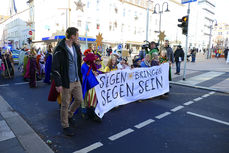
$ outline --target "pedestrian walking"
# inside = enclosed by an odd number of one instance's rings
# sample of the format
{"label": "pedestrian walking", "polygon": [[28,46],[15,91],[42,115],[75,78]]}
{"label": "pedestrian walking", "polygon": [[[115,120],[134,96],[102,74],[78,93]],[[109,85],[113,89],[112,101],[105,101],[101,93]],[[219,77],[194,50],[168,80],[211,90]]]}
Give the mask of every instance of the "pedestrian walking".
{"label": "pedestrian walking", "polygon": [[[78,29],[74,27],[69,27],[66,31],[66,38],[65,38],[59,42],[55,49],[53,56],[52,73],[55,83],[57,92],[62,93],[61,106],[60,116],[61,120],[61,124],[63,128],[63,133],[68,136],[73,136],[74,134],[72,127],[75,126],[75,122],[73,118],[74,113],[83,101],[82,91],[82,87],[81,85],[82,81],[81,66],[81,52],[79,46],[75,43],[79,36]],[[70,106],[70,102],[69,100],[72,94],[73,98],[74,96],[74,100]]]}
{"label": "pedestrian walking", "polygon": [[178,44],[176,51],[175,50],[174,56],[176,64],[176,73],[174,74],[180,75],[180,65],[181,63],[184,59],[184,52],[181,46],[179,45]]}
{"label": "pedestrian walking", "polygon": [[224,50],[224,55],[226,61],[227,59],[228,54],[229,50],[228,47]]}

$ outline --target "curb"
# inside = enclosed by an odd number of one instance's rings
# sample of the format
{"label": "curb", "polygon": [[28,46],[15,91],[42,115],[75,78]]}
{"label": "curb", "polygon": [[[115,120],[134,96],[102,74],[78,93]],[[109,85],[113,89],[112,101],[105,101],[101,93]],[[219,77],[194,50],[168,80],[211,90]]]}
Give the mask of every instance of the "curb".
{"label": "curb", "polygon": [[195,88],[200,89],[211,91],[215,91],[216,92],[225,94],[229,94],[229,92],[216,89],[212,88],[205,87],[201,86],[198,86],[186,84],[176,82],[170,81],[171,85],[172,84],[183,86]]}
{"label": "curb", "polygon": [[15,135],[18,140],[21,144],[26,152],[31,153],[54,153],[52,150],[37,134],[28,124],[10,105],[4,100],[2,96],[0,96],[0,113],[5,121],[6,121],[8,125],[11,129]]}

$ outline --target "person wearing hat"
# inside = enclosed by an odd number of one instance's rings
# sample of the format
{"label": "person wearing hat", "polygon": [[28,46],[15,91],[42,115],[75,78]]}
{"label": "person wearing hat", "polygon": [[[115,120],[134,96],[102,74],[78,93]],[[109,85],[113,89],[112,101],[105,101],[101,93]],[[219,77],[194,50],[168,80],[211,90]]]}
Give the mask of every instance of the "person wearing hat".
{"label": "person wearing hat", "polygon": [[29,60],[29,79],[30,77],[29,82],[30,89],[31,88],[35,88],[37,87],[36,82],[36,77],[37,65],[36,58],[37,52],[36,54],[35,48],[32,48],[30,53]]}
{"label": "person wearing hat", "polygon": [[176,73],[174,74],[179,75],[180,75],[180,64],[184,59],[184,52],[181,46],[182,45],[178,45],[176,51],[174,52],[174,56],[176,64]]}
{"label": "person wearing hat", "polygon": [[82,76],[83,78],[82,83],[83,97],[84,101],[81,103],[82,111],[82,117],[86,119],[89,118],[95,121],[101,121],[101,119],[96,115],[94,111],[97,104],[97,99],[95,89],[94,87],[99,83],[96,78],[95,76],[99,74],[97,70],[96,61],[99,58],[93,53],[87,53],[83,60],[84,62],[84,63],[81,68]]}
{"label": "person wearing hat", "polygon": [[134,68],[137,68],[141,67],[141,58],[139,56],[135,56],[133,60],[133,65],[130,67]]}

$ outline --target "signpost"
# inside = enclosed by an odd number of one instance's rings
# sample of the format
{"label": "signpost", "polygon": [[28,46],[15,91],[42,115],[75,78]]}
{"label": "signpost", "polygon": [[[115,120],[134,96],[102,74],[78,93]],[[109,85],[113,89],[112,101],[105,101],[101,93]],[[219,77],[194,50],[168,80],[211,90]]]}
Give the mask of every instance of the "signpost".
{"label": "signpost", "polygon": [[181,3],[182,4],[191,3],[192,2],[196,2],[198,0],[182,0]]}
{"label": "signpost", "polygon": [[[184,67],[183,80],[187,79],[186,78],[186,67],[187,59],[188,45],[188,34],[189,28],[187,28],[186,41],[185,55],[184,60]],[[189,18],[190,10],[190,4],[191,2],[195,2],[198,0],[181,0],[181,4],[185,4],[188,3],[188,7],[187,14],[188,14],[187,16],[188,20],[187,23],[189,26],[189,20],[190,22]]]}
{"label": "signpost", "polygon": [[29,35],[32,35],[32,31],[29,31]]}

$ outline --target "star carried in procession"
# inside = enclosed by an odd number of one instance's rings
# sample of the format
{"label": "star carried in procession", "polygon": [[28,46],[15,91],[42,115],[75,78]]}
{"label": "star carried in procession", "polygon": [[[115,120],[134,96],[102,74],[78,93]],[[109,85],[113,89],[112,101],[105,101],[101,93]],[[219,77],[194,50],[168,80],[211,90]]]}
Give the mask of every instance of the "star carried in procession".
{"label": "star carried in procession", "polygon": [[77,1],[79,2],[74,1],[74,2],[76,5],[76,10],[82,10],[80,11],[84,12],[83,7],[86,5],[84,4],[83,4],[81,0]]}
{"label": "star carried in procession", "polygon": [[102,39],[103,41],[102,33],[99,33],[96,37],[96,46],[98,47],[102,45]]}
{"label": "star carried in procession", "polygon": [[159,40],[160,42],[164,41],[165,36],[166,38],[165,32],[164,30],[164,32],[160,32],[159,36],[158,34]]}

